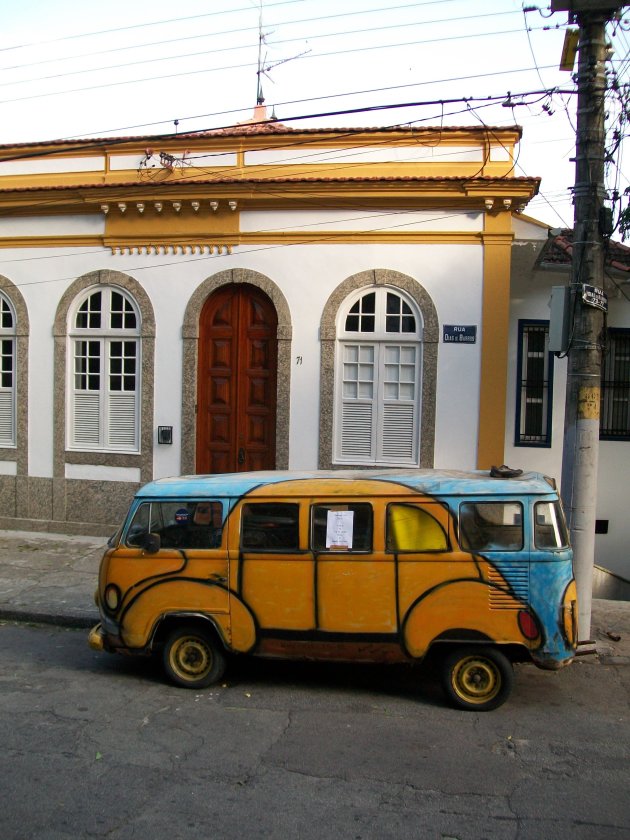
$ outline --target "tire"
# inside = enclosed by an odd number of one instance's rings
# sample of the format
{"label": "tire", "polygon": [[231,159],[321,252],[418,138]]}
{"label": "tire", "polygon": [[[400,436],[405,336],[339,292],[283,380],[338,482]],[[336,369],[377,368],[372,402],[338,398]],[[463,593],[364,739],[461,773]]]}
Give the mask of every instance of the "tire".
{"label": "tire", "polygon": [[179,686],[194,689],[204,688],[218,682],[225,672],[226,659],[217,642],[210,633],[191,625],[177,627],[167,636],[162,653],[164,670],[170,681]]}
{"label": "tire", "polygon": [[462,647],[453,650],[446,655],[442,663],[442,685],[447,699],[455,708],[471,711],[490,711],[502,705],[510,695],[513,684],[513,671],[511,663],[504,654],[493,648],[474,648]]}

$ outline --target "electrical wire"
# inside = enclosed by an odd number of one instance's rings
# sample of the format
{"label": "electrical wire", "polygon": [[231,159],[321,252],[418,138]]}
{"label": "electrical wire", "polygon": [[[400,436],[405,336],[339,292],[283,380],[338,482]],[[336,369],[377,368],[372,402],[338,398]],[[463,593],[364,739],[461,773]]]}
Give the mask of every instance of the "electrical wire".
{"label": "electrical wire", "polygon": [[[36,99],[53,97],[102,89],[140,84],[151,81],[160,81],[197,75],[251,68],[257,66],[252,61],[242,64],[226,65],[219,67],[205,68],[147,77],[139,79],[116,81],[109,80],[104,83],[77,88],[37,93],[0,100],[0,105],[29,101]],[[444,38],[434,38],[423,41],[416,40],[389,44],[379,44],[343,50],[336,50],[319,53],[307,53],[302,56],[302,60],[329,58],[337,56],[346,56],[378,50],[396,49],[412,46],[416,47],[425,44],[466,40],[473,38],[493,37],[518,34],[521,30],[507,30],[499,32],[472,33]],[[132,65],[121,65],[104,68],[110,70]],[[167,59],[157,58],[143,63],[162,61]]]}
{"label": "electrical wire", "polygon": [[[273,109],[290,106],[349,97],[369,95],[431,85],[443,84],[489,78],[506,75],[514,75],[531,72],[531,68],[518,68],[520,69],[503,70],[438,79],[434,79],[398,85],[338,93],[291,100],[278,100],[273,103]],[[104,129],[71,136],[65,139],[77,139],[84,137],[109,135],[115,132],[126,131],[162,124],[167,122],[172,124],[172,120],[162,120],[157,122],[139,124],[128,126]],[[232,109],[187,116],[180,118],[179,123],[241,113],[248,111],[251,106],[242,106]],[[283,123],[289,121],[285,116],[279,121]],[[206,130],[220,130],[215,128]],[[174,134],[172,136],[182,137]]]}
{"label": "electrical wire", "polygon": [[[124,46],[118,45],[114,48],[93,51],[70,56],[66,55],[17,65],[8,65],[0,69],[4,71],[19,69],[64,61],[71,61],[81,58],[93,58],[100,55],[159,46],[204,38],[221,38],[228,35],[258,31],[259,27],[249,26],[173,38],[160,41]],[[310,33],[301,37],[275,42],[264,42],[269,46],[318,38],[335,37],[373,32],[380,32],[387,29],[406,28],[410,26],[421,26],[452,22],[452,18],[410,22],[354,30],[338,31],[320,34]],[[361,15],[386,12],[390,14],[396,10],[413,8],[423,4],[415,3],[395,6],[307,18],[267,23],[265,27],[274,27],[278,28],[307,23],[319,22]],[[480,15],[472,15],[458,18],[458,22],[498,16],[516,14],[511,10],[503,12],[493,12]],[[233,47],[222,49],[212,48],[213,53],[234,49],[252,48],[252,42],[242,47]],[[11,82],[15,84],[55,77],[45,76],[26,80]],[[178,58],[199,55],[199,52],[169,57]],[[115,66],[133,66],[124,64]],[[111,69],[111,67],[94,69]]]}
{"label": "electrical wire", "polygon": [[[237,13],[247,11],[251,11],[251,7],[246,6],[234,9],[227,9],[196,15],[130,25],[89,32],[66,35],[51,39],[47,39],[8,46],[0,48],[0,52],[4,52],[31,47],[37,47],[47,44],[57,43],[89,37],[111,34],[154,26],[163,25],[204,18]],[[276,0],[276,2],[267,2],[265,8],[289,5],[305,2],[305,0]],[[431,2],[438,2],[441,0],[431,0]],[[445,2],[452,2],[452,0],[445,0]]]}

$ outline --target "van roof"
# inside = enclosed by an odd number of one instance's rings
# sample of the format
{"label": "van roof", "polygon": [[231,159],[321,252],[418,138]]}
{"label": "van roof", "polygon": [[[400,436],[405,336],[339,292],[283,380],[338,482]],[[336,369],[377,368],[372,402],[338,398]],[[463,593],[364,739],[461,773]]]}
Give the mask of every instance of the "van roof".
{"label": "van roof", "polygon": [[[540,473],[530,472],[511,478],[493,478],[488,471],[465,471],[420,469],[380,470],[369,469],[365,470],[289,471],[265,471],[204,475],[191,475],[159,479],[145,485],[136,494],[136,498],[177,497],[181,498],[226,497],[240,497],[262,486],[294,481],[333,482],[338,486],[343,483],[361,482],[366,480],[388,482],[409,487],[410,491],[439,496],[494,495],[550,494],[555,491],[554,482]],[[388,493],[385,486],[382,493]],[[317,493],[315,486],[312,492]]]}

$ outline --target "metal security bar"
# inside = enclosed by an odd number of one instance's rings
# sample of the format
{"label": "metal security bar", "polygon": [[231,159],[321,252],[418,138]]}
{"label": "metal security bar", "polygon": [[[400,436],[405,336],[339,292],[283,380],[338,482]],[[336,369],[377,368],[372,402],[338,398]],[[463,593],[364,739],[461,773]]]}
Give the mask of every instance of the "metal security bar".
{"label": "metal security bar", "polygon": [[553,357],[549,352],[549,322],[537,322],[519,321],[519,337],[516,426],[515,445],[549,447],[551,443],[551,406]]}
{"label": "metal security bar", "polygon": [[630,330],[610,329],[607,336],[607,344],[602,366],[600,426],[600,440],[630,440]]}

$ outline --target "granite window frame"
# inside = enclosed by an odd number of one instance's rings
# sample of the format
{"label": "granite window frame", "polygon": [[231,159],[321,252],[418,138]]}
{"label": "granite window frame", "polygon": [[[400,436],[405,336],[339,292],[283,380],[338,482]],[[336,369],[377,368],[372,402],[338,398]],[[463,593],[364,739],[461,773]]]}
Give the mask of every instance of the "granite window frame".
{"label": "granite window frame", "polygon": [[380,268],[367,270],[351,276],[342,281],[329,297],[324,307],[320,323],[321,359],[320,392],[320,426],[318,468],[323,469],[337,469],[350,467],[365,468],[371,466],[365,463],[337,464],[334,458],[334,418],[335,406],[337,323],[340,310],[352,293],[365,287],[385,285],[405,293],[415,304],[422,317],[423,325],[423,348],[420,381],[421,390],[419,424],[419,467],[432,468],[434,464],[438,349],[439,345],[439,324],[436,307],[430,295],[419,281],[398,271]]}
{"label": "granite window frame", "polygon": [[363,288],[350,295],[340,309],[337,324],[335,409],[334,414],[334,462],[339,465],[359,463],[368,466],[402,466],[417,467],[419,458],[419,417],[421,409],[421,389],[423,334],[422,316],[414,301],[399,289],[384,285]]}
{"label": "granite window frame", "polygon": [[[72,451],[138,453],[140,444],[141,410],[141,367],[142,353],[141,330],[142,319],[134,298],[122,286],[99,284],[83,291],[74,301],[69,313],[68,336],[68,402],[67,449]],[[123,306],[120,311],[114,308],[114,302],[119,297]]]}
{"label": "granite window frame", "polygon": [[[107,466],[139,469],[139,484],[149,482],[153,476],[153,451],[156,433],[154,429],[154,396],[155,318],[152,304],[143,287],[132,277],[120,271],[108,270],[97,270],[81,276],[71,284],[62,296],[58,305],[54,325],[55,352],[54,365],[54,439],[53,480],[55,487],[53,495],[54,519],[65,519],[65,480],[66,464]],[[142,421],[140,428],[140,444],[138,453],[69,450],[66,446],[66,435],[68,320],[69,311],[79,295],[93,285],[105,285],[118,286],[127,291],[135,301],[141,316],[140,337],[142,341],[141,388]]]}

